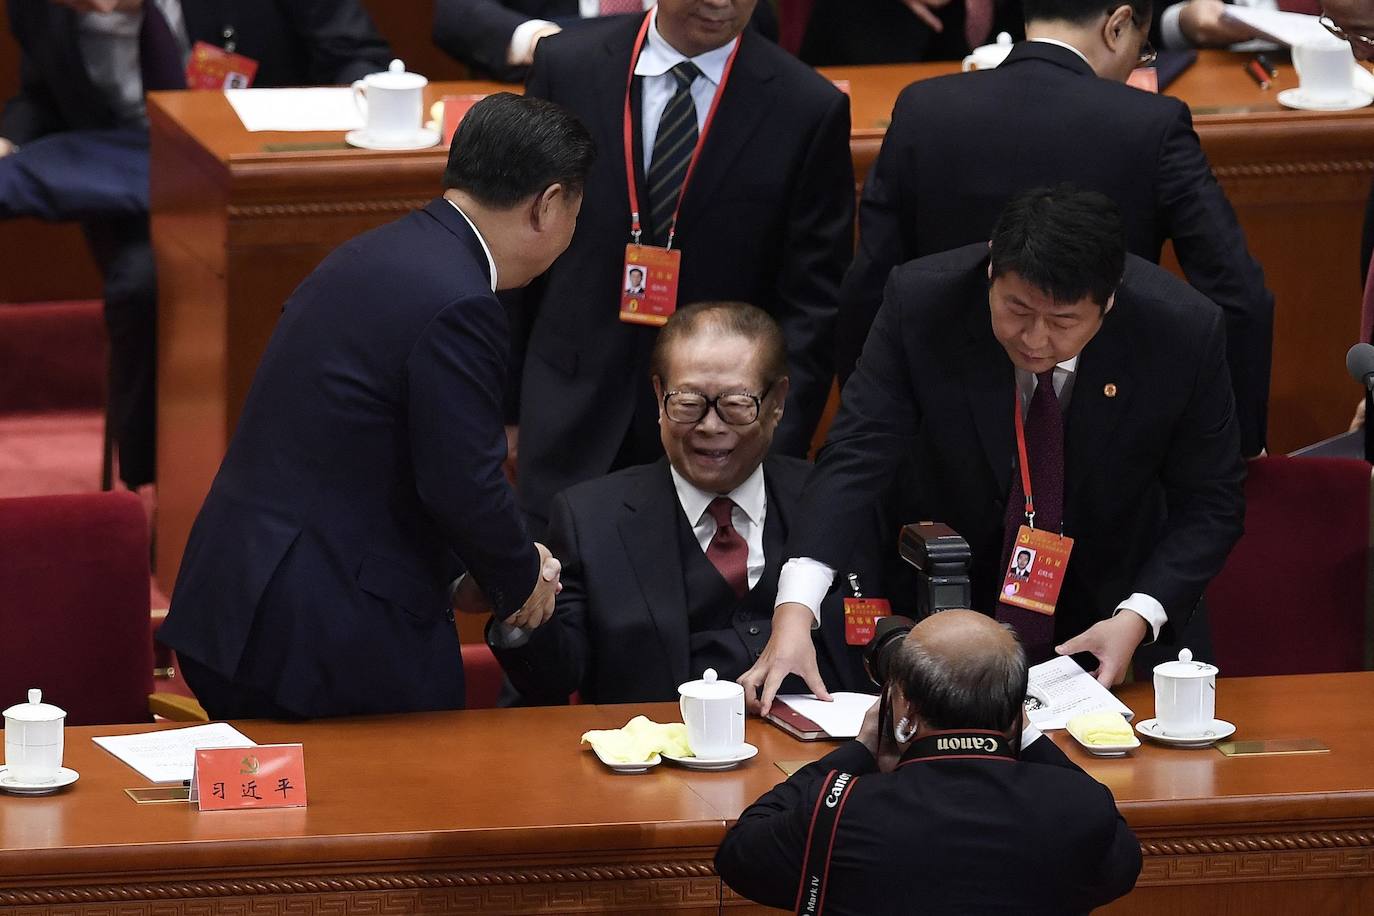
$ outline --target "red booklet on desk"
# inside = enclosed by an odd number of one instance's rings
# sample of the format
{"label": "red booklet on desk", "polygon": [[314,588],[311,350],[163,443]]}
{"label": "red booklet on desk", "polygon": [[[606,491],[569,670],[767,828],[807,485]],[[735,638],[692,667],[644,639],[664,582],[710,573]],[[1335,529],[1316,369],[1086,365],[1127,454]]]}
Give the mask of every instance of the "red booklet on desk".
{"label": "red booklet on desk", "polygon": [[779,696],[774,701],[766,719],[800,740],[845,740],[858,736],[866,712],[878,698],[868,694],[833,692],[833,702],[825,703],[810,695]]}

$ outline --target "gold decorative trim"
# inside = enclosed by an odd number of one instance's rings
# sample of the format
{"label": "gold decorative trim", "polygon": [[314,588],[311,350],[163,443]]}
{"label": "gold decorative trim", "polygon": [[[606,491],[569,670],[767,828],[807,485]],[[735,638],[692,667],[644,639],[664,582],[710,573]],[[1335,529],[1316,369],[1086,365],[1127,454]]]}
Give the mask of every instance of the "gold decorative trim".
{"label": "gold decorative trim", "polygon": [[1374,831],[1323,831],[1292,834],[1259,834],[1243,836],[1211,837],[1181,840],[1148,840],[1141,843],[1143,856],[1167,856],[1299,850],[1358,847],[1374,847]]}
{"label": "gold decorative trim", "polygon": [[249,205],[228,205],[227,212],[231,219],[245,218],[252,219],[275,217],[345,216],[381,213],[405,212],[425,206],[432,198],[416,198],[412,199],[388,199],[361,201],[333,201],[327,202]]}
{"label": "gold decorative trim", "polygon": [[1265,178],[1355,174],[1367,174],[1374,171],[1374,159],[1356,160],[1279,162],[1213,166],[1213,172],[1218,179]]}
{"label": "gold decorative trim", "polygon": [[1206,882],[1238,882],[1271,879],[1309,879],[1315,877],[1345,877],[1374,875],[1374,831],[1329,831],[1308,833],[1217,837],[1182,840],[1152,840],[1141,843],[1144,862],[1137,885],[1192,884]]}

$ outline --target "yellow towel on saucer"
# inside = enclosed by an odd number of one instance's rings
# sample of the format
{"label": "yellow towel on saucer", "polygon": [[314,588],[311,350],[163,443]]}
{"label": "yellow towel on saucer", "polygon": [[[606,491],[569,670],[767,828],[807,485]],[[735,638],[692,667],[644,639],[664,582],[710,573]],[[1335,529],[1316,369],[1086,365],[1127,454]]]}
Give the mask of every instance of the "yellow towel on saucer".
{"label": "yellow towel on saucer", "polygon": [[588,731],[581,736],[581,742],[592,745],[607,759],[619,763],[627,763],[653,760],[660,752],[679,757],[693,756],[687,741],[686,725],[679,723],[659,724],[641,715],[631,719],[624,728],[617,729]]}
{"label": "yellow towel on saucer", "polygon": [[1068,721],[1067,728],[1082,743],[1089,746],[1109,746],[1133,743],[1133,733],[1131,727],[1120,713],[1109,711],[1081,714]]}

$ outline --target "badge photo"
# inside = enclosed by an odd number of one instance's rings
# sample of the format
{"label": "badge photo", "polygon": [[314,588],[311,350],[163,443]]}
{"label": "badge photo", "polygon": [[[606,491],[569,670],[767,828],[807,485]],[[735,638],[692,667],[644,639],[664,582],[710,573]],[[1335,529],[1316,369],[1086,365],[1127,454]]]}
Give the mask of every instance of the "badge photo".
{"label": "badge photo", "polygon": [[627,244],[621,286],[620,319],[625,322],[655,326],[662,326],[675,311],[679,278],[680,251],[640,245]]}

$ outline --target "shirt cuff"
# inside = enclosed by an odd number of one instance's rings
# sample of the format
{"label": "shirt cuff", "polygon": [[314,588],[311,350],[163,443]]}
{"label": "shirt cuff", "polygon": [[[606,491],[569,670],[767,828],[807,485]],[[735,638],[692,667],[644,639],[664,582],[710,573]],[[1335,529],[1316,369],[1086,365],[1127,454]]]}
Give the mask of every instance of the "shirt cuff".
{"label": "shirt cuff", "polygon": [[1180,24],[1180,16],[1187,2],[1173,3],[1165,9],[1160,17],[1161,39],[1162,46],[1166,49],[1185,49],[1191,47],[1191,43],[1183,33]]}
{"label": "shirt cuff", "polygon": [[820,607],[835,577],[835,570],[819,561],[805,557],[789,559],[780,571],[775,606],[787,603],[799,603],[810,609],[816,621],[814,628],[820,625]]}
{"label": "shirt cuff", "polygon": [[513,32],[508,49],[507,61],[512,66],[528,65],[532,57],[534,40],[534,34],[542,29],[555,26],[552,22],[540,19],[530,19],[517,26]]}
{"label": "shirt cuff", "polygon": [[1113,615],[1124,610],[1133,611],[1145,620],[1150,630],[1149,638],[1144,644],[1154,643],[1158,638],[1160,629],[1167,621],[1167,615],[1161,603],[1151,596],[1143,593],[1134,593],[1119,604]]}
{"label": "shirt cuff", "polygon": [[1023,751],[1031,744],[1043,736],[1043,734],[1034,724],[1027,722],[1022,731],[1019,749]]}

